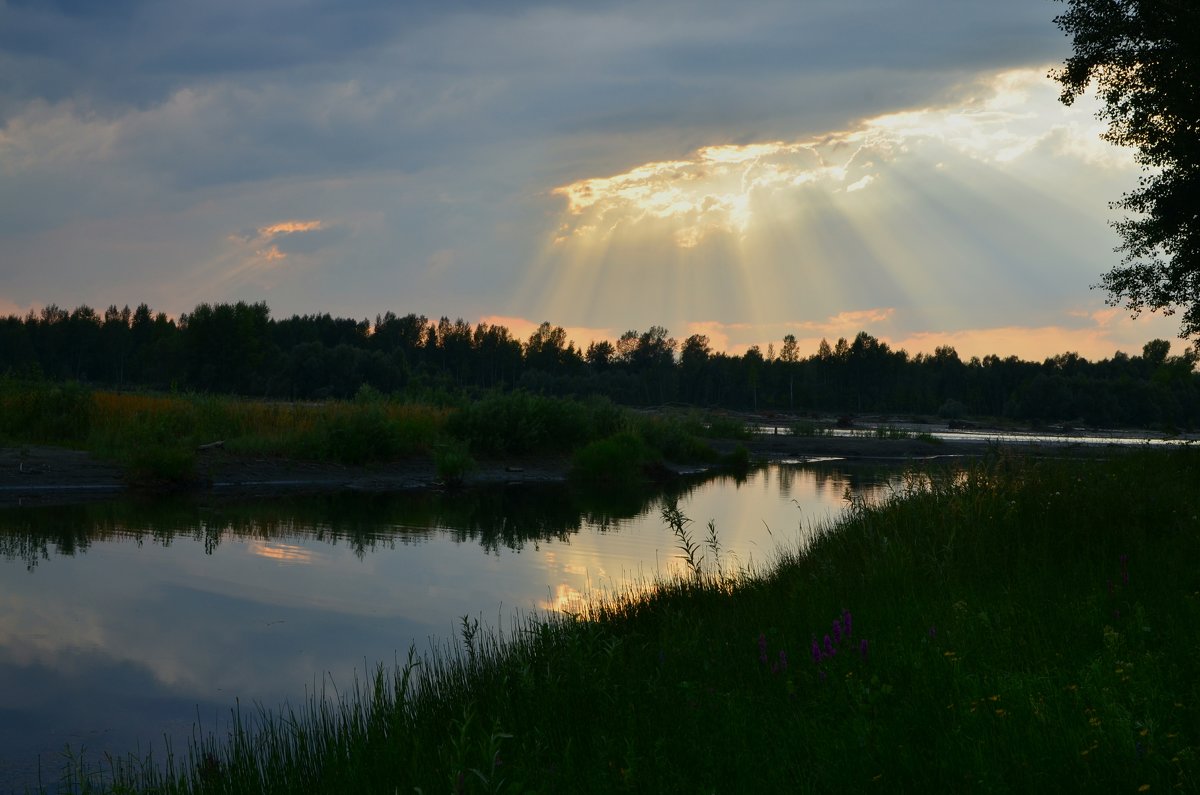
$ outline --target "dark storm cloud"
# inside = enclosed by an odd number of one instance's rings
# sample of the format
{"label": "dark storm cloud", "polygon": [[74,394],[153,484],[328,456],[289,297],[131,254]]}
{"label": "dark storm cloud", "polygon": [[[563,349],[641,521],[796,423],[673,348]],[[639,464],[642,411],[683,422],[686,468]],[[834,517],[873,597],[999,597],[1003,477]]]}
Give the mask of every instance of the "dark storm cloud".
{"label": "dark storm cloud", "polygon": [[[1051,9],[1043,2],[1001,3],[958,0],[780,3],[711,4],[683,3],[593,3],[585,6],[539,2],[386,2],[379,0],[249,3],[231,0],[175,3],[24,0],[0,5],[0,54],[5,60],[4,99],[83,97],[95,103],[153,103],[181,87],[218,79],[253,79],[287,71],[298,81],[343,70],[357,74],[374,66],[400,68],[408,74],[470,72],[479,67],[530,69],[528,76],[577,80],[581,89],[631,77],[646,83],[647,89],[711,76],[765,78],[778,71],[896,68],[969,67],[1051,55],[1061,40],[1050,23]],[[612,39],[577,50],[539,39],[536,26],[523,32],[511,21],[540,14],[561,14],[565,22],[552,35],[584,41],[613,21],[628,20],[624,29],[614,24]],[[474,32],[485,34],[468,41],[448,34],[463,20],[481,20]]]}
{"label": "dark storm cloud", "polygon": [[0,134],[10,122],[11,140],[35,152],[49,136],[66,152],[88,151],[86,162],[56,154],[31,167],[10,155],[12,196],[28,229],[52,226],[102,182],[112,194],[99,204],[118,208],[123,190],[145,185],[167,189],[141,199],[159,206],[174,194],[261,182],[395,172],[446,171],[446,189],[461,191],[473,181],[544,186],[628,168],[632,163],[682,157],[701,145],[791,138],[844,127],[863,116],[927,103],[983,66],[1048,61],[1061,41],[1049,19],[1053,9],[1041,0],[997,4],[977,0],[764,2],[648,3],[443,2],[212,0],[185,2],[23,0],[0,4]]}
{"label": "dark storm cloud", "polygon": [[[114,151],[179,189],[362,170],[419,170],[465,160],[486,149],[538,146],[613,133],[658,137],[650,157],[674,157],[704,143],[783,137],[842,126],[863,115],[920,103],[982,66],[1050,59],[1060,42],[1042,0],[998,4],[976,0],[765,2],[752,3],[604,2],[582,6],[541,2],[411,2],[311,0],[307,3],[213,0],[179,3],[24,0],[0,5],[0,124],[35,101],[68,102],[78,116],[123,119]],[[612,140],[588,155],[599,166],[619,159]],[[552,181],[578,174],[544,175]]]}
{"label": "dark storm cloud", "polygon": [[262,75],[285,70],[328,68],[359,62],[377,47],[402,43],[433,24],[465,14],[507,17],[544,4],[539,2],[389,2],[385,0],[311,0],[307,2],[220,0],[162,3],[133,0],[12,0],[0,4],[0,56],[7,68],[1,83],[7,101],[39,96],[50,100],[85,97],[94,102],[143,104],[157,101],[181,86],[221,77]]}

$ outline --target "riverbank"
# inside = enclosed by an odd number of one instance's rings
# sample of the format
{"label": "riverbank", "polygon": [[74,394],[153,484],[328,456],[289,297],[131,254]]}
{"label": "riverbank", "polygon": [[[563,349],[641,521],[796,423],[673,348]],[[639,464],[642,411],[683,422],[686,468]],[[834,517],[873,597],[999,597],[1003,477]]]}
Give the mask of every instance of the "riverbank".
{"label": "riverbank", "polygon": [[[233,452],[217,445],[196,451],[197,482],[184,489],[198,494],[261,495],[347,491],[380,492],[443,487],[433,458],[415,457],[359,465]],[[47,445],[0,446],[0,506],[67,504],[111,498],[130,489],[127,473],[120,464],[83,451]],[[916,437],[890,438],[776,435],[758,435],[742,439],[708,440],[718,454],[730,454],[741,445],[754,463],[795,462],[836,459],[852,462],[912,460],[983,455],[992,445],[984,440],[934,441]],[[570,455],[547,453],[478,460],[464,475],[461,486],[566,482],[573,464]],[[666,462],[665,471],[681,475],[705,472],[709,464]],[[1038,446],[1039,452],[1097,453],[1096,449],[1064,444]]]}
{"label": "riverbank", "polygon": [[176,752],[172,776],[135,764],[117,770],[117,791],[204,792],[580,791],[1195,791],[1200,784],[1200,570],[1200,453],[1182,448],[1083,461],[1036,460],[999,454],[959,478],[930,481],[877,507],[862,506],[805,550],[788,551],[767,571],[731,573],[721,566],[720,541],[675,513],[663,517],[678,528],[681,549],[692,545],[707,554],[688,579],[635,590],[621,600],[581,605],[577,614],[519,626],[501,642],[465,619],[457,646],[369,675],[355,691],[284,714],[243,710],[240,732]]}
{"label": "riverbank", "polygon": [[[584,400],[550,398],[523,392],[493,393],[450,406],[411,403],[364,390],[356,400],[314,404],[276,403],[213,396],[91,392],[80,386],[8,382],[0,392],[0,505],[60,504],[105,499],[128,489],[141,493],[259,494],[348,491],[380,492],[452,486],[563,482],[571,473],[586,482],[622,488],[646,478],[660,479],[769,462],[916,460],[950,456],[978,456],[996,445],[985,434],[960,433],[939,437],[949,424],[889,418],[771,417],[681,409],[631,410],[599,398]],[[1070,436],[1042,438],[1026,451],[1043,454],[1095,455],[1104,449],[1075,443]]]}

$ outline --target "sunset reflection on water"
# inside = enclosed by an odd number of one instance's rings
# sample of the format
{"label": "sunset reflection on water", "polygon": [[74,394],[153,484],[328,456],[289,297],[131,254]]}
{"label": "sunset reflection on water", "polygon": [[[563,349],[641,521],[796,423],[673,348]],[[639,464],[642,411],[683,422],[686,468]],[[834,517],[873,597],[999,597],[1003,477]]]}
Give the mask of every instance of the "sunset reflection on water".
{"label": "sunset reflection on water", "polygon": [[[169,740],[184,748],[198,718],[203,732],[219,731],[236,701],[273,706],[301,702],[316,683],[331,680],[342,687],[378,664],[389,665],[413,647],[422,653],[456,638],[464,615],[506,636],[514,624],[539,613],[582,614],[589,601],[645,591],[666,576],[687,575],[675,537],[661,519],[662,497],[607,510],[593,497],[576,501],[564,489],[369,497],[358,495],[265,500],[237,505],[174,506],[157,516],[144,505],[105,505],[0,516],[0,704],[0,780],[21,782],[38,758],[55,760],[65,744],[118,754]],[[846,493],[871,495],[899,477],[897,470],[849,470],[833,465],[777,465],[684,487],[675,497],[701,544],[712,522],[720,542],[720,557],[705,547],[705,567],[765,569],[781,548],[797,548],[842,510]]]}
{"label": "sunset reflection on water", "polygon": [[313,553],[302,546],[292,544],[269,542],[253,542],[248,548],[251,554],[282,563],[299,564],[311,564],[313,560]]}

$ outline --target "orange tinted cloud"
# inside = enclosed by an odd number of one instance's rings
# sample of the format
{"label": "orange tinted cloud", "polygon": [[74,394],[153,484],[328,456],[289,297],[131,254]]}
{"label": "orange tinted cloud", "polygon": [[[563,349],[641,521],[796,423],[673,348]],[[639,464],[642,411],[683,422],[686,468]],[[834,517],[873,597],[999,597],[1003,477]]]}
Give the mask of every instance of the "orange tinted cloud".
{"label": "orange tinted cloud", "polygon": [[318,220],[299,221],[294,220],[280,222],[267,226],[258,228],[259,236],[265,239],[269,239],[280,235],[319,230],[324,228],[323,223]]}
{"label": "orange tinted cloud", "polygon": [[288,253],[281,249],[278,240],[284,236],[324,230],[328,228],[326,224],[319,220],[284,220],[250,230],[227,236],[228,241],[249,250],[242,254],[238,265],[228,275],[237,276],[257,270],[269,268],[288,258]]}
{"label": "orange tinted cloud", "polygon": [[273,244],[265,249],[261,249],[255,252],[257,255],[268,262],[272,261],[285,259],[286,255],[279,250],[278,246]]}

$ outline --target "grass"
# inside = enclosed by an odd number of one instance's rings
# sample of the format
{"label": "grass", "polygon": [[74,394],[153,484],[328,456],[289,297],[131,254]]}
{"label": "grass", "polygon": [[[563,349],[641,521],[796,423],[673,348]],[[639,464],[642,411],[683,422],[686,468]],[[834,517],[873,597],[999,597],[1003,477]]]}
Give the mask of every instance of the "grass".
{"label": "grass", "polygon": [[768,572],[721,572],[718,527],[698,540],[682,512],[664,513],[690,573],[580,606],[577,615],[520,621],[506,639],[490,635],[465,618],[458,644],[369,674],[350,694],[317,696],[299,712],[239,714],[229,738],[208,739],[160,767],[116,760],[83,778],[83,791],[156,792],[260,792],[969,791],[1196,791],[1200,786],[1200,568],[1200,450],[1132,453],[1106,461],[1031,461],[1000,454],[969,472],[924,474],[880,505],[855,504],[843,523],[820,533],[808,548],[784,552]]}
{"label": "grass", "polygon": [[574,478],[601,486],[626,485],[652,472],[662,475],[662,461],[716,463],[737,469],[749,464],[744,452],[723,460],[706,441],[712,438],[747,439],[749,429],[738,420],[693,412],[660,416],[635,414],[601,398],[583,400],[552,398],[524,392],[494,393],[453,407],[407,402],[364,387],[353,400],[298,404],[196,395],[161,395],[91,391],[79,385],[0,380],[0,439],[18,443],[67,445],[119,462],[132,486],[175,489],[203,481],[198,448],[218,441],[232,454],[334,462],[357,466],[404,459],[431,458],[439,478],[449,485],[460,484],[479,458],[570,454],[575,456]]}
{"label": "grass", "polygon": [[395,401],[368,393],[356,400],[316,404],[275,403],[198,395],[159,395],[89,391],[78,385],[0,382],[0,439],[32,444],[59,444],[86,450],[121,463],[134,484],[184,484],[201,477],[196,468],[198,446],[221,441],[231,453],[269,455],[353,464],[431,454],[450,413],[447,409]]}
{"label": "grass", "polygon": [[448,432],[468,444],[474,454],[489,456],[517,456],[542,453],[566,453],[576,450],[590,442],[620,432],[628,422],[627,412],[606,399],[598,398],[585,401],[547,397],[526,392],[491,393],[478,400],[467,403],[451,415],[448,422]]}

